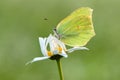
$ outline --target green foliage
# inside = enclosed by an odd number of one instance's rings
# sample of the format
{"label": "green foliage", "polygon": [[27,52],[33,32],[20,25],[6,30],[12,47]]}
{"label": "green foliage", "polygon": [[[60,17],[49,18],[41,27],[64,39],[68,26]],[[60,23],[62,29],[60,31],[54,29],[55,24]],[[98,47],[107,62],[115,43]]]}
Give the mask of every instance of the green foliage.
{"label": "green foliage", "polygon": [[[0,80],[58,80],[59,78],[56,63],[55,61],[49,60],[37,62],[27,66],[25,66],[25,63],[33,58],[41,55],[38,41],[38,37],[40,36],[45,37],[43,36],[48,36],[49,33],[51,33],[53,28],[65,17],[74,10],[80,7],[84,7],[85,6],[90,7],[94,9],[93,16],[93,20],[96,33],[96,35],[86,46],[91,50],[87,51],[77,51],[69,56],[67,59],[62,58],[63,73],[64,71],[65,80],[119,80],[120,78],[120,48],[120,40],[119,36],[120,32],[120,23],[119,25],[120,10],[118,9],[120,6],[119,4],[120,2],[119,0],[98,0],[100,1],[92,0],[59,0],[61,1],[55,0],[50,0],[52,1],[44,0],[0,0]],[[43,19],[47,18],[47,20]]]}

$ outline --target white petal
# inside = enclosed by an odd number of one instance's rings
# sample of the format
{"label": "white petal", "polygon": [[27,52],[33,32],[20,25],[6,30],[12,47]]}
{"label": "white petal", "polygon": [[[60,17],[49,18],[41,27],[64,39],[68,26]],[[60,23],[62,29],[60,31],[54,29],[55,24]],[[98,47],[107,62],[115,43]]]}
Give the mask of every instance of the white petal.
{"label": "white petal", "polygon": [[54,42],[54,40],[51,40],[49,43],[51,53],[52,52],[56,49],[55,48],[57,43]]}
{"label": "white petal", "polygon": [[40,36],[39,40],[41,51],[44,56],[47,56],[47,50],[45,44],[45,43],[47,39],[45,38],[41,38]]}
{"label": "white petal", "polygon": [[51,53],[52,52],[54,51],[57,46],[57,44],[54,39],[54,37],[50,34],[48,38],[47,42],[49,45]]}
{"label": "white petal", "polygon": [[67,52],[70,53],[76,50],[90,50],[88,48],[84,47],[75,47],[68,49]]}
{"label": "white petal", "polygon": [[67,50],[64,43],[60,41],[59,40],[59,45],[63,48],[61,49]]}
{"label": "white petal", "polygon": [[52,35],[50,34],[47,39],[46,43],[45,44],[47,48],[48,43],[51,41]]}
{"label": "white petal", "polygon": [[27,65],[34,62],[47,59],[50,57],[37,57],[35,58],[31,61],[27,62],[26,65]]}
{"label": "white petal", "polygon": [[54,36],[51,36],[51,39],[49,43],[51,53],[52,51],[54,55],[57,54],[59,53],[57,52],[59,52],[57,48],[59,47],[58,42],[56,41]]}
{"label": "white petal", "polygon": [[58,55],[64,56],[63,57],[67,58],[69,56],[64,52],[66,51],[62,51],[62,53]]}
{"label": "white petal", "polygon": [[62,42],[55,37],[53,37],[56,43],[61,47],[62,47],[62,49],[66,50],[66,48],[63,42]]}

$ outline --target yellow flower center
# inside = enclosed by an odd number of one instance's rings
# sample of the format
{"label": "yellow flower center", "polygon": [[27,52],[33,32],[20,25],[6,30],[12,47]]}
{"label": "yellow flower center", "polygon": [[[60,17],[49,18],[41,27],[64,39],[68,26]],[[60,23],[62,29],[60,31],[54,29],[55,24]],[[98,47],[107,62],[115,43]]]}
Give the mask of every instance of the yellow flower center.
{"label": "yellow flower center", "polygon": [[62,52],[62,48],[60,47],[58,47],[59,54],[60,53]]}
{"label": "yellow flower center", "polygon": [[54,54],[50,51],[47,52],[48,56],[52,56]]}
{"label": "yellow flower center", "polygon": [[[61,54],[62,53],[62,49],[59,45],[56,49],[58,50],[58,53],[56,54]],[[48,56],[53,56],[55,54],[51,52],[52,51],[47,51]]]}

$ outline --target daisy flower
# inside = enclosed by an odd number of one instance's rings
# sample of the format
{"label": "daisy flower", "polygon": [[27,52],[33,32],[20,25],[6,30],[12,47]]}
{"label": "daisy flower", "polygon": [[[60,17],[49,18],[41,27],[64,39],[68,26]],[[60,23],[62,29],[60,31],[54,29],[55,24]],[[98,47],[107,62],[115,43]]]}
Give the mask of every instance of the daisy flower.
{"label": "daisy flower", "polygon": [[88,48],[84,47],[75,47],[68,49],[67,50],[65,44],[52,35],[51,34],[46,38],[39,37],[40,48],[43,55],[43,57],[37,57],[33,59],[33,60],[28,62],[27,64],[42,60],[48,59],[57,60],[55,59],[63,57],[67,58],[68,57],[67,53],[70,53],[76,50],[88,50]]}

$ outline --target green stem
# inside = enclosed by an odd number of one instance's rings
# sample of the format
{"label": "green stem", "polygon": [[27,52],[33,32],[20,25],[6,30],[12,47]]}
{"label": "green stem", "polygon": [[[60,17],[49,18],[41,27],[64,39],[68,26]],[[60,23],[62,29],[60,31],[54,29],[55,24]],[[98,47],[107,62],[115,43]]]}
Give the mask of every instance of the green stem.
{"label": "green stem", "polygon": [[62,69],[61,64],[60,58],[56,59],[59,72],[60,80],[64,80]]}

